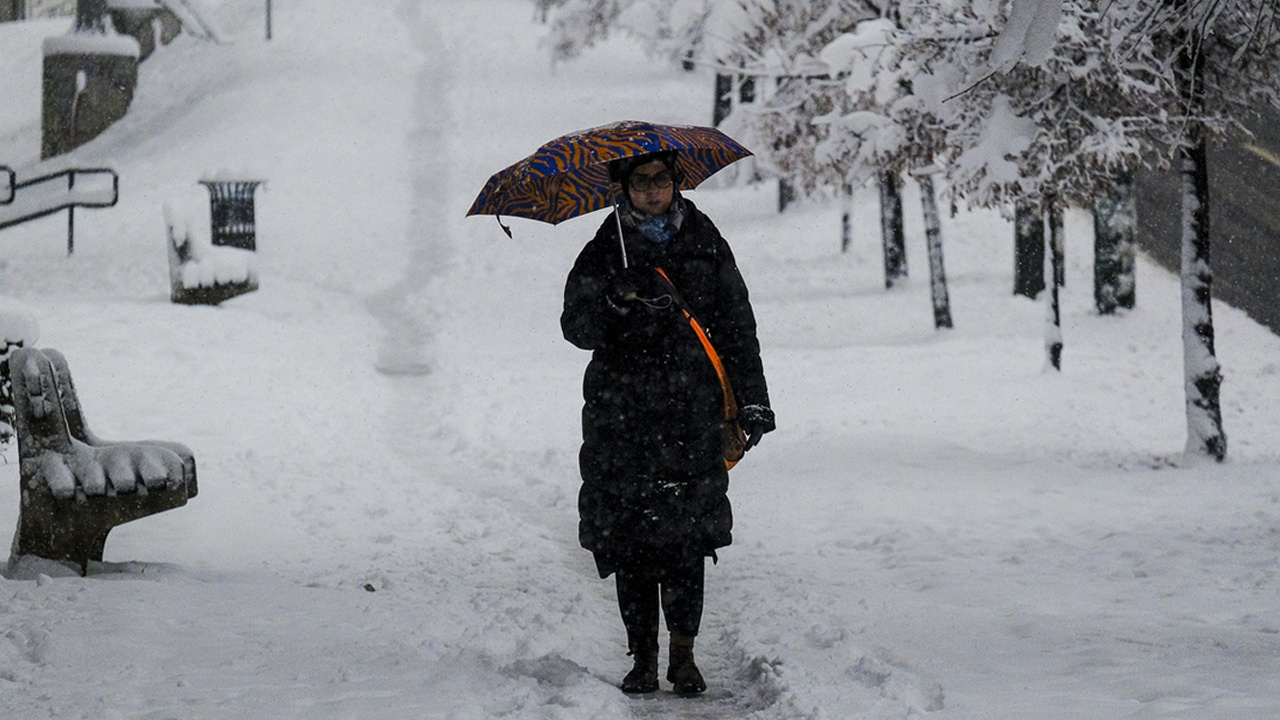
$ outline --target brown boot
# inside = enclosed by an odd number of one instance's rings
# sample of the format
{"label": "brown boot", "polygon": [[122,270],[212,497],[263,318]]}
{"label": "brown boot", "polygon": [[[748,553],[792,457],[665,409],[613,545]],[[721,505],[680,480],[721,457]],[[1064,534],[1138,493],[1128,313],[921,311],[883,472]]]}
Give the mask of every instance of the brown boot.
{"label": "brown boot", "polygon": [[700,693],[706,690],[707,686],[694,660],[693,649],[695,641],[695,637],[672,634],[669,651],[669,666],[666,679],[673,684],[675,693],[688,695]]}
{"label": "brown boot", "polygon": [[634,660],[634,667],[624,678],[620,686],[621,690],[626,693],[639,694],[656,692],[659,688],[658,673],[658,652],[656,647],[633,652]]}

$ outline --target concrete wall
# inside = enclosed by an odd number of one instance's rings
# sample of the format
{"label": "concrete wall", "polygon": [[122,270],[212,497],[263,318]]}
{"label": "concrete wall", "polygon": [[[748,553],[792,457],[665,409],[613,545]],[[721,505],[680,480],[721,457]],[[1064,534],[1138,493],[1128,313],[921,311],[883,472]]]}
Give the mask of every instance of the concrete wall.
{"label": "concrete wall", "polygon": [[137,82],[138,64],[152,53],[158,45],[168,43],[182,31],[181,23],[171,12],[157,8],[116,7],[110,11],[112,25],[117,33],[75,33],[46,39],[42,107],[42,159],[65,153],[91,140],[127,113]]}
{"label": "concrete wall", "polygon": [[126,114],[136,86],[138,59],[136,55],[71,52],[45,52],[42,117],[42,159],[65,153],[92,139]]}

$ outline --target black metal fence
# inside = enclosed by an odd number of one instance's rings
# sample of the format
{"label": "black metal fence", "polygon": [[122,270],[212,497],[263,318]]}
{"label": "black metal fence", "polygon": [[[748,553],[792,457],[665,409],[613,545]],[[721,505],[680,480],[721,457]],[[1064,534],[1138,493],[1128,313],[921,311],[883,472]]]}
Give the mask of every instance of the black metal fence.
{"label": "black metal fence", "polygon": [[[53,214],[64,210],[68,210],[68,256],[74,251],[74,239],[75,207],[104,208],[116,205],[119,193],[119,178],[114,170],[106,168],[73,168],[15,183],[10,169],[9,198],[8,207],[0,210],[0,230]],[[86,190],[83,183],[77,188],[77,177],[101,178],[107,175],[110,179],[110,189],[92,185]],[[18,202],[19,196],[31,194],[32,201]],[[59,180],[66,178],[65,190],[60,185]]]}
{"label": "black metal fence", "polygon": [[0,166],[0,177],[5,177],[4,187],[0,187],[0,205],[4,205],[12,203],[16,195],[16,176],[14,171],[10,168],[6,166]]}

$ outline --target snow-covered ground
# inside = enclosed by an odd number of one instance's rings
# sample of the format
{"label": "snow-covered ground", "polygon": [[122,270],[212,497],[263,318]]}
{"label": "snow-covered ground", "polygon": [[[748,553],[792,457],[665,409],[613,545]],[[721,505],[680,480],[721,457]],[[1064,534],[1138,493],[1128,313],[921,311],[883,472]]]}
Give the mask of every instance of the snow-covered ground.
{"label": "snow-covered ground", "polygon": [[[1144,260],[1139,266],[1137,310],[1105,319],[1091,312],[1089,217],[1070,214],[1062,373],[1044,370],[1044,306],[1012,296],[1011,229],[994,213],[943,219],[955,330],[934,332],[917,202],[908,197],[910,283],[884,291],[873,189],[857,193],[854,248],[840,254],[838,208],[806,204],[777,215],[771,187],[706,187],[692,194],[731,240],[753,294],[779,427],[732,474],[736,542],[708,572],[707,610],[698,652],[711,688],[704,698],[626,697],[613,687],[630,666],[612,592],[575,541],[580,375],[588,357],[559,338],[562,279],[601,215],[550,227],[516,219],[509,240],[492,219],[462,216],[488,176],[555,135],[623,118],[705,124],[713,79],[649,61],[623,41],[551,68],[527,0],[275,3],[273,41],[267,43],[258,0],[204,0],[228,45],[181,38],[145,62],[129,117],[70,156],[39,165],[39,42],[67,21],[0,26],[0,161],[27,176],[71,165],[113,167],[122,177],[117,208],[77,211],[75,255],[65,258],[65,214],[0,232],[0,292],[25,304],[40,320],[40,344],[66,353],[90,424],[105,438],[169,438],[193,447],[200,467],[200,493],[187,506],[116,529],[87,578],[37,563],[0,582],[0,717],[9,718],[855,718],[1276,718],[1280,701],[1280,340],[1231,307],[1215,305],[1229,463],[1187,460],[1176,279]],[[169,304],[164,203],[207,228],[208,200],[196,181],[211,174],[259,178],[258,291],[213,308]],[[0,530],[16,526],[18,471],[13,448],[0,468]]]}

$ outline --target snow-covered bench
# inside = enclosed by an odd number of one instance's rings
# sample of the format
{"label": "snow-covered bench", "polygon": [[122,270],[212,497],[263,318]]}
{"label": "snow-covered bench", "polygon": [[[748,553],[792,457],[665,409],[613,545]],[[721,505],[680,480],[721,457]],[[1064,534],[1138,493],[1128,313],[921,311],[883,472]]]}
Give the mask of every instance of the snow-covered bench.
{"label": "snow-covered bench", "polygon": [[195,456],[183,445],[163,441],[111,442],[95,437],[85,422],[64,356],[54,349],[21,348],[10,359],[20,462],[21,504],[10,564],[27,555],[75,563],[84,574],[90,560],[101,561],[107,535],[115,526],[183,505],[197,493]]}

